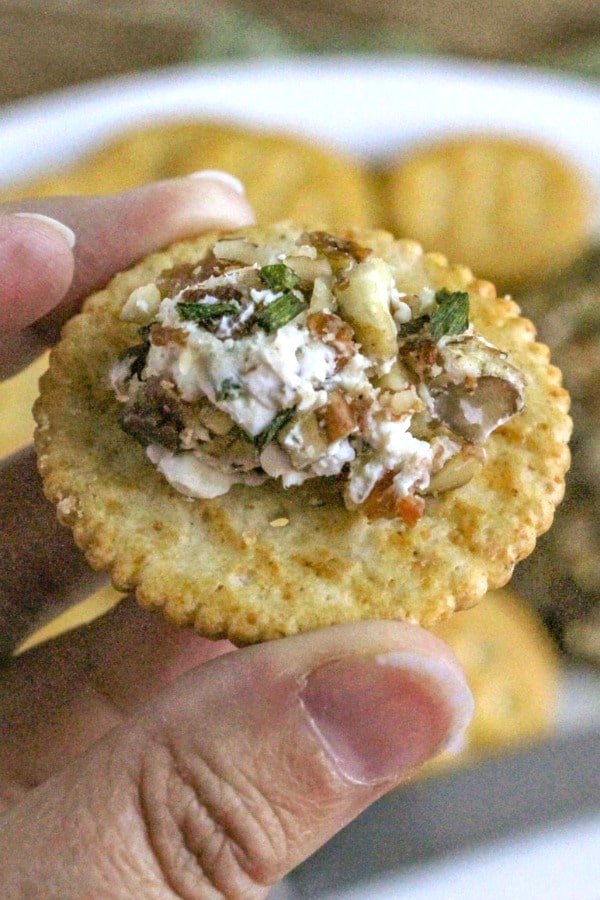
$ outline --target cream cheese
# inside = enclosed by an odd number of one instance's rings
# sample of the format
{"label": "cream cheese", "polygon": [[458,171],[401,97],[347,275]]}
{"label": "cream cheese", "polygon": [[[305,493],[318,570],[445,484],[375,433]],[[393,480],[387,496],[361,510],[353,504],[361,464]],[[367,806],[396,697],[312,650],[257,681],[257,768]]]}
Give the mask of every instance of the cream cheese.
{"label": "cream cheese", "polygon": [[[358,508],[377,490],[392,491],[399,505],[403,498],[426,493],[431,479],[469,442],[487,434],[522,406],[523,379],[502,354],[473,332],[467,321],[457,329],[449,306],[442,310],[451,332],[432,341],[433,320],[441,303],[452,303],[455,295],[425,287],[416,294],[405,293],[397,284],[393,267],[353,243],[319,232],[281,237],[281,243],[260,247],[242,238],[218,240],[208,258],[170,280],[168,271],[160,277],[160,291],[153,283],[134,290],[123,307],[122,319],[140,324],[142,340],[114,364],[109,377],[118,402],[124,404],[122,427],[145,445],[148,458],[175,489],[189,497],[209,499],[225,494],[236,484],[256,485],[268,478],[279,480],[285,489],[317,477],[342,477],[347,505]],[[459,318],[467,295],[461,295]]]}

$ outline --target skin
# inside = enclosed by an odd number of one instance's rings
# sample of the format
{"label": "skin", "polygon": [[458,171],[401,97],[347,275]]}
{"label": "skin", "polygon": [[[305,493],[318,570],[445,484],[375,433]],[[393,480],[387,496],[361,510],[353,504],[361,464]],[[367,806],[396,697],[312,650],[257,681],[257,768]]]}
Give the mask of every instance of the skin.
{"label": "skin", "polygon": [[[2,463],[0,518],[0,647],[5,661],[0,674],[0,855],[4,898],[258,898],[373,801],[409,777],[419,765],[461,736],[472,712],[472,699],[458,665],[447,646],[418,627],[392,622],[368,622],[332,628],[241,650],[175,629],[126,600],[104,618],[15,658],[10,650],[40,622],[92,590],[97,582],[41,494],[32,451],[28,449]],[[248,224],[253,216],[242,193],[220,178],[183,178],[104,198],[51,199],[0,208],[0,360],[4,374],[15,371],[55,338],[61,323],[78,308],[82,298],[142,256],[180,238],[214,227],[232,228]],[[38,212],[68,225],[77,236],[74,248],[53,224],[13,213]]]}

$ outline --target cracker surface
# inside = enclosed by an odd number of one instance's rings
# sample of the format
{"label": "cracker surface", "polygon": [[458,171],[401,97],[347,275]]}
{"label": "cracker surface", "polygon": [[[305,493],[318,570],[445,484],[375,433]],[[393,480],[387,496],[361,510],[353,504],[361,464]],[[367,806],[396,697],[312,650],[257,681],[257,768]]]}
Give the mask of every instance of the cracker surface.
{"label": "cracker surface", "polygon": [[[133,290],[154,280],[167,268],[201,259],[220,236],[213,234],[173,246],[114,278],[106,289],[89,298],[82,312],[68,323],[41,384],[41,395],[35,406],[37,450],[46,493],[94,567],[110,570],[116,589],[134,592],[142,606],[162,609],[167,618],[213,638],[227,637],[239,645],[274,638],[340,622],[369,618],[395,618],[430,625],[479,600],[488,589],[505,585],[516,563],[532,551],[537,536],[550,527],[555,507],[563,496],[571,424],[559,370],[550,364],[548,349],[535,341],[535,329],[510,299],[497,298],[491,284],[476,280],[468,268],[451,265],[439,254],[427,254],[413,241],[397,241],[383,231],[360,231],[346,235],[371,248],[377,256],[394,259],[407,292],[425,287],[469,292],[472,320],[483,337],[505,352],[526,377],[525,410],[490,435],[484,467],[464,486],[427,499],[424,514],[411,529],[397,519],[368,520],[361,512],[345,508],[334,479],[319,478],[285,490],[270,480],[258,487],[235,485],[226,495],[209,500],[191,500],[175,491],[151,465],[142,448],[118,425],[118,405],[106,377],[117,356],[136,341],[136,326],[120,319],[120,311]],[[281,224],[244,230],[246,238],[260,244],[287,226]]]}

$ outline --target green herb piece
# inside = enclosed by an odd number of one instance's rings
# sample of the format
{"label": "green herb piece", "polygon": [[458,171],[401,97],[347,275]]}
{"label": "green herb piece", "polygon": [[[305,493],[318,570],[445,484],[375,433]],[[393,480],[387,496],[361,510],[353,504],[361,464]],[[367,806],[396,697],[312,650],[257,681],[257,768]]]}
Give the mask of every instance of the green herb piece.
{"label": "green herb piece", "polygon": [[444,288],[436,292],[435,297],[436,305],[430,316],[430,326],[432,337],[438,342],[444,335],[460,334],[467,330],[469,323],[469,295],[465,292],[450,292]]}
{"label": "green herb piece", "polygon": [[235,301],[226,301],[228,302],[213,303],[181,302],[177,304],[177,309],[181,318],[190,321],[200,323],[212,320],[225,315],[236,315],[240,310],[240,304]]}
{"label": "green herb piece", "polygon": [[262,282],[270,289],[275,292],[285,291],[289,291],[296,287],[300,281],[299,276],[289,267],[282,263],[263,266],[259,271],[259,276]]}
{"label": "green herb piece", "polygon": [[217,402],[228,401],[236,398],[242,392],[242,385],[230,378],[225,378],[221,383],[216,395]]}
{"label": "green herb piece", "polygon": [[278,433],[291,419],[295,411],[295,407],[283,410],[276,414],[269,426],[253,439],[255,445],[260,452],[275,438]]}
{"label": "green herb piece", "polygon": [[257,324],[267,332],[272,333],[295,318],[297,315],[308,307],[308,303],[303,299],[290,292],[286,292],[269,304],[259,309],[254,318]]}

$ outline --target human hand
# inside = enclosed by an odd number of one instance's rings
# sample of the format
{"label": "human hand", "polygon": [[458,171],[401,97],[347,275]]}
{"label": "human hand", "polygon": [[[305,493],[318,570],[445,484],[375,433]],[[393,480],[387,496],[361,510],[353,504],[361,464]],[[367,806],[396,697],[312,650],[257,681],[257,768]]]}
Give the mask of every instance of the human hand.
{"label": "human hand", "polygon": [[[106,617],[7,662],[0,675],[0,849],[3,898],[257,898],[378,797],[395,786],[433,754],[460,738],[472,711],[472,700],[460,669],[448,648],[423,629],[396,622],[365,622],[335,627],[240,650],[172,627],[126,600]],[[106,198],[45,200],[0,209],[0,309],[2,361],[12,369],[54,336],[60,321],[77,309],[80,299],[137,258],[172,241],[211,227],[239,227],[252,217],[243,196],[224,181],[189,177]],[[94,578],[42,497],[31,450],[3,464],[0,521],[0,646],[6,653],[43,615],[90,590]],[[67,224],[77,237],[73,248],[68,234],[42,219],[14,216],[16,211],[41,213]]]}

